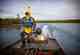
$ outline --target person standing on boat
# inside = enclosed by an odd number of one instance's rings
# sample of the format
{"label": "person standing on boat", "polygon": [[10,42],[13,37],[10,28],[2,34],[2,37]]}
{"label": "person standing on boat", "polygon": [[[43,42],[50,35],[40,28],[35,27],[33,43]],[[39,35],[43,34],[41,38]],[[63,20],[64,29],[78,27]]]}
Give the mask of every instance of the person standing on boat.
{"label": "person standing on boat", "polygon": [[25,41],[24,38],[25,34],[28,35],[26,34],[30,35],[27,37],[30,38],[32,34],[33,31],[35,31],[36,25],[35,19],[32,17],[31,17],[29,12],[25,12],[25,16],[22,18],[20,23],[21,23],[23,28],[22,29],[21,34],[22,44],[25,45]]}

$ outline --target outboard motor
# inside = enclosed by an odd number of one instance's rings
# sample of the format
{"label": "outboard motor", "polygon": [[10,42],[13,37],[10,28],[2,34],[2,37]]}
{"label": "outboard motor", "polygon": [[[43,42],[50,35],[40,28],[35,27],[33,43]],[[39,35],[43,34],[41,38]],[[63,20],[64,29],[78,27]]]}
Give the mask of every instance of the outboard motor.
{"label": "outboard motor", "polygon": [[36,34],[39,35],[43,32],[42,31],[41,28],[37,28],[36,30]]}

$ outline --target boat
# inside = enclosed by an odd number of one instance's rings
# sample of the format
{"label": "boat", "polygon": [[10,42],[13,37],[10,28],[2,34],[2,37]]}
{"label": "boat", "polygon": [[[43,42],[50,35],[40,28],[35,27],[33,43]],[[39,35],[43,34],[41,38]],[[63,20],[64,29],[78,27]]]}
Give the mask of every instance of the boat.
{"label": "boat", "polygon": [[[15,43],[4,48],[5,49],[0,49],[0,53],[1,51],[2,53],[1,52],[0,55],[8,55],[6,54],[11,55],[9,54],[13,55],[11,54],[20,55],[30,55],[28,54],[33,55],[65,55],[64,50],[60,45],[56,39],[55,38],[53,39],[49,38],[45,38],[45,37],[41,35],[36,35],[38,36],[42,36],[40,37],[36,38],[38,37],[33,38],[31,42],[29,43],[27,43],[27,40],[25,46],[21,47],[22,45],[22,44],[21,40],[19,40]],[[34,35],[33,34],[33,36],[34,36]]]}

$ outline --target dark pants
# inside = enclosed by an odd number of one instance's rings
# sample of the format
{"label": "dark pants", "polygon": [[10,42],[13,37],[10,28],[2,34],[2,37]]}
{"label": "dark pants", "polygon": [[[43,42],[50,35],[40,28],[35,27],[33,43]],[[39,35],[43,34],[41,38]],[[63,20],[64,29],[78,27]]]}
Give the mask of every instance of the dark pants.
{"label": "dark pants", "polygon": [[25,36],[24,32],[21,32],[21,37],[22,45],[24,46],[25,45],[25,41],[24,36]]}
{"label": "dark pants", "polygon": [[[30,39],[31,41],[30,37],[31,33],[29,33],[21,32],[21,36],[22,44],[23,45],[25,46],[26,42],[24,41],[27,39],[27,43],[30,43]],[[27,35],[27,38],[25,40],[25,37],[24,39],[25,35]]]}

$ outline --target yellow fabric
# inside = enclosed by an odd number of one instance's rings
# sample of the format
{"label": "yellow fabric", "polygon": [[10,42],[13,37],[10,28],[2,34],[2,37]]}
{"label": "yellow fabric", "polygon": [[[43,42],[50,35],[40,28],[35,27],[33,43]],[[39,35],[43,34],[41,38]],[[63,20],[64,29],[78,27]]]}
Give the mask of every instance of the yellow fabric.
{"label": "yellow fabric", "polygon": [[30,27],[24,27],[23,31],[24,29],[24,32],[29,33],[33,32],[32,31],[32,28]]}

